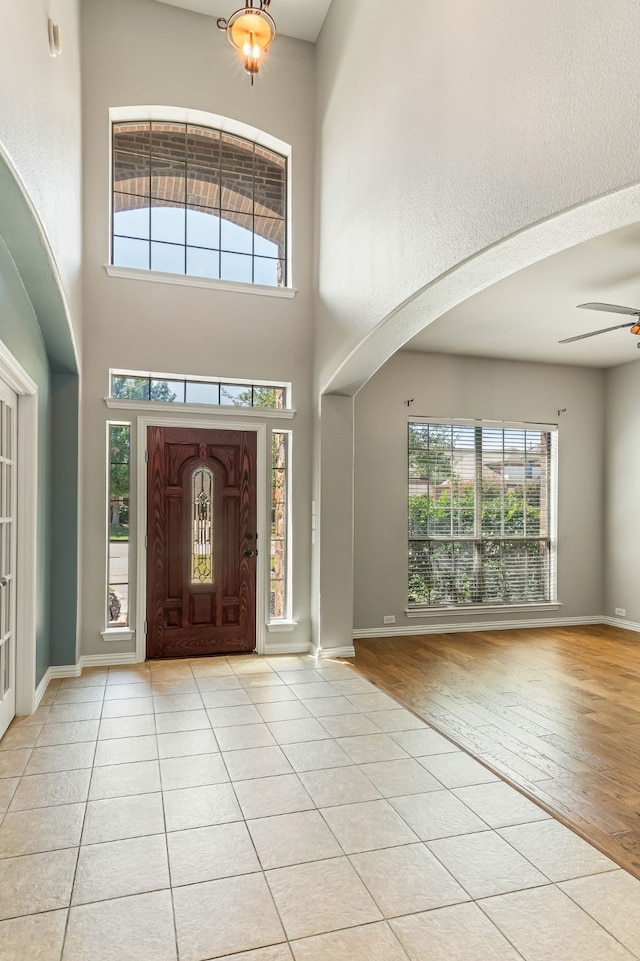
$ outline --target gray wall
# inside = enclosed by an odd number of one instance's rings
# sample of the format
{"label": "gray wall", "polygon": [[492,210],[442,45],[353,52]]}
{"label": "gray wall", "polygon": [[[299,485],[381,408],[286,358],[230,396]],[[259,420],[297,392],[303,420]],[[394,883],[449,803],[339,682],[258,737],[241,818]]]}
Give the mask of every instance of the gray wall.
{"label": "gray wall", "polygon": [[[408,352],[399,352],[355,395],[355,569],[354,629],[382,628],[384,615],[396,615],[396,627],[406,627],[407,632],[429,622],[429,617],[408,620],[404,612],[407,605],[407,420],[414,416],[558,423],[558,598],[562,605],[559,611],[539,613],[539,618],[592,616],[602,614],[604,494],[604,372],[596,370]],[[536,613],[478,615],[436,619],[439,625],[483,620],[532,620]]]}
{"label": "gray wall", "polygon": [[[81,167],[80,0],[20,0],[2,3],[2,28],[0,34],[0,151],[5,151],[28,195],[51,253],[49,268],[61,283],[76,341],[81,335],[81,195],[82,173]],[[47,24],[48,16],[59,25],[62,39],[62,55],[54,58],[49,53]]]}
{"label": "gray wall", "polygon": [[640,361],[610,369],[606,374],[607,407],[605,457],[607,470],[606,479],[605,576],[604,613],[614,618],[616,608],[624,608],[626,620],[640,625],[640,592],[638,588],[638,572],[640,565],[640,507],[637,496],[640,472]]}
{"label": "gray wall", "polygon": [[[38,407],[37,562],[36,663],[36,682],[40,680],[51,661],[51,636],[49,614],[49,594],[50,590],[49,563],[51,536],[51,498],[50,494],[51,450],[50,412],[51,408],[51,381],[45,347],[37,320],[17,270],[0,236],[0,338],[38,386]],[[75,617],[71,622],[75,628]]]}
{"label": "gray wall", "polygon": [[[0,338],[38,385],[38,420],[36,682],[40,681],[49,665],[75,663],[77,618],[77,441],[78,409],[77,346],[81,331],[81,109],[79,36],[80,0],[56,0],[47,8],[38,0],[5,5],[0,44],[1,79],[0,97]],[[63,55],[52,59],[48,50],[47,15],[61,27]]]}
{"label": "gray wall", "polygon": [[[347,391],[361,348],[367,356],[356,372],[367,377],[425,323],[484,286],[522,266],[579,241],[562,222],[543,243],[522,237],[523,250],[491,259],[490,246],[536,223],[541,226],[557,213],[640,181],[636,118],[640,109],[640,87],[637,82],[637,38],[640,31],[640,5],[634,0],[541,0],[537,3],[463,0],[390,5],[388,0],[333,0],[318,45],[319,278],[317,367],[320,385]],[[404,318],[393,313],[416,293],[446,280],[447,272],[466,265],[443,302]],[[592,236],[618,225],[593,215]]]}
{"label": "gray wall", "polygon": [[[292,381],[296,419],[281,426],[293,429],[293,568],[294,618],[299,624],[293,634],[273,635],[269,639],[310,642],[310,553],[313,179],[314,171],[314,49],[311,44],[279,36],[253,89],[214,19],[148,0],[84,0],[83,9],[84,179],[84,309],[86,318],[83,357],[83,425],[81,438],[83,490],[82,654],[131,651],[132,642],[104,644],[100,637],[105,603],[105,422],[128,418],[125,412],[106,410],[109,367],[260,380]],[[298,291],[294,299],[109,277],[104,269],[109,253],[109,107],[156,105],[212,112],[253,126],[291,145],[293,282]],[[132,542],[132,563],[137,545]]]}
{"label": "gray wall", "polygon": [[79,429],[78,417],[79,395],[79,381],[77,376],[54,373],[52,377],[52,413],[51,420],[52,442],[51,505],[51,593],[50,616],[52,639],[52,664],[76,664],[78,593],[79,587],[78,538],[78,453]]}

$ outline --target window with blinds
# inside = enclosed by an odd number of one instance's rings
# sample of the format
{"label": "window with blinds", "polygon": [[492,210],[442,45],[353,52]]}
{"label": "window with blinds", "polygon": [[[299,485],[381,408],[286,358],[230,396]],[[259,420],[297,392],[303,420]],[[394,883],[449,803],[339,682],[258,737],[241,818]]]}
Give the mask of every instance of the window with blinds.
{"label": "window with blinds", "polygon": [[452,424],[415,421],[408,424],[408,451],[409,607],[453,607],[544,603],[554,600],[554,560],[552,550],[555,429],[536,425],[497,425],[477,422]]}

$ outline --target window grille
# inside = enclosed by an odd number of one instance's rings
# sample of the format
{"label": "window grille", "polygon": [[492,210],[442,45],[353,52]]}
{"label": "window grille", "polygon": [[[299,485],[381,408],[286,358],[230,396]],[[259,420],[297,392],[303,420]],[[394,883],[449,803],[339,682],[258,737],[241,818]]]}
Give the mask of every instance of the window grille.
{"label": "window grille", "polygon": [[183,377],[176,375],[166,376],[140,373],[111,371],[110,396],[117,399],[140,400],[171,403],[202,404],[279,409],[287,408],[289,399],[289,385],[279,384],[228,382],[211,378]]}
{"label": "window grille", "polygon": [[552,494],[556,430],[529,425],[503,426],[471,424],[452,424],[417,421],[409,423],[408,450],[409,606],[430,608],[543,603],[554,600],[553,513]]}
{"label": "window grille", "polygon": [[287,158],[253,141],[208,127],[175,122],[143,121],[112,124],[112,261],[113,265],[270,286],[287,286]]}

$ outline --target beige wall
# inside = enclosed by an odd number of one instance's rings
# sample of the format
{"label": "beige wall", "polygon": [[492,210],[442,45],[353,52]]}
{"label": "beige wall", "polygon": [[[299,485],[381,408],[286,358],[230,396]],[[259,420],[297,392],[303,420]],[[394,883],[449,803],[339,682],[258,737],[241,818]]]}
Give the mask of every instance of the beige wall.
{"label": "beige wall", "polygon": [[[309,643],[311,398],[312,228],[314,149],[314,48],[310,44],[280,36],[267,65],[252,89],[213,19],[147,0],[85,0],[83,11],[83,54],[85,191],[84,196],[85,234],[84,264],[86,335],[84,366],[82,461],[83,465],[85,566],[82,617],[82,653],[101,653],[132,649],[132,644],[103,644],[101,637],[105,574],[105,422],[123,413],[106,411],[109,367],[292,382],[296,417],[282,426],[293,427],[294,525],[294,616],[299,625],[287,641]],[[297,296],[290,299],[108,277],[103,267],[108,261],[109,216],[109,107],[149,104],[204,110],[255,126],[291,145],[293,273]]]}
{"label": "beige wall", "polygon": [[[563,606],[556,612],[477,615],[436,619],[439,626],[472,621],[524,620],[602,615],[604,457],[604,372],[596,370],[407,352],[401,352],[391,359],[355,397],[355,580],[354,617],[355,629],[383,628],[383,615],[396,615],[396,628],[416,629],[422,624],[434,623],[427,618],[408,620],[404,614],[407,604],[407,420],[412,416],[519,421],[558,424],[558,599]],[[567,410],[558,417],[558,408]]]}

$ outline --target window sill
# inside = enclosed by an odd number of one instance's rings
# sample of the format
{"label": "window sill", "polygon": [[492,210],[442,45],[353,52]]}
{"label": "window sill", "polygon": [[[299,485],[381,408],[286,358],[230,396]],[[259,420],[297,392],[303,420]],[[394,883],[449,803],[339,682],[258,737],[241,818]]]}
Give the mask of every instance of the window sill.
{"label": "window sill", "polygon": [[118,278],[211,289],[287,299],[293,299],[296,295],[297,289],[289,287],[278,287],[223,280],[135,268],[130,268],[107,264],[105,270],[109,276]]}
{"label": "window sill", "polygon": [[550,611],[557,610],[562,606],[560,602],[548,602],[544,603],[526,604],[478,605],[442,607],[437,608],[423,607],[413,607],[404,611],[407,618],[442,617],[467,614],[513,612]]}
{"label": "window sill", "polygon": [[113,642],[129,641],[135,639],[135,630],[128,628],[112,628],[101,632],[101,636],[103,641],[108,643]]}
{"label": "window sill", "polygon": [[269,622],[267,625],[267,629],[269,633],[292,633],[297,626],[298,622],[283,620]]}
{"label": "window sill", "polygon": [[291,420],[296,415],[296,409],[283,409],[207,404],[188,404],[172,402],[121,399],[119,398],[105,397],[104,401],[107,408],[132,411],[177,412],[196,414],[220,415],[224,417],[250,417]]}

